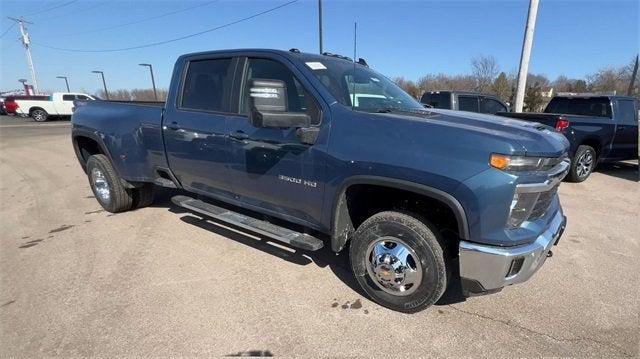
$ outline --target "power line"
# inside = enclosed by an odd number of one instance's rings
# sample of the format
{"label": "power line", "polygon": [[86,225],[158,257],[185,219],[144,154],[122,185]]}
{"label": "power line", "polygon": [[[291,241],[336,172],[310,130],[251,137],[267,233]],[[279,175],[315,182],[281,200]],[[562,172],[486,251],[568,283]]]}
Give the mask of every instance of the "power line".
{"label": "power line", "polygon": [[93,10],[97,8],[105,6],[110,4],[111,3],[104,1],[106,2],[97,3],[91,2],[90,6],[78,9],[74,11],[67,11],[63,13],[53,16],[49,16],[47,20],[48,21],[49,21],[70,16],[75,16],[78,14]]}
{"label": "power line", "polygon": [[84,31],[64,34],[54,36],[58,37],[62,37],[82,35],[92,33],[115,29],[157,19],[198,8],[210,5],[220,0],[214,0],[208,2],[185,8],[178,10],[165,13],[158,15],[145,18],[138,20],[120,24],[107,27]]}
{"label": "power line", "polygon": [[73,0],[64,3],[47,8],[31,13],[24,15],[25,16],[31,16],[39,14],[46,12],[62,7],[70,5],[78,1],[79,0]]}
{"label": "power line", "polygon": [[39,43],[31,42],[35,45],[47,48],[61,51],[76,52],[91,53],[112,52],[125,51],[150,47],[161,45],[182,40],[201,35],[234,25],[260,16],[277,10],[297,2],[300,0],[293,0],[288,2],[266,10],[219,26],[195,33],[163,41],[156,42],[140,45],[122,48],[112,49],[92,50],[61,48]]}
{"label": "power line", "polygon": [[15,25],[15,23],[12,23],[0,36],[0,38],[4,37]]}

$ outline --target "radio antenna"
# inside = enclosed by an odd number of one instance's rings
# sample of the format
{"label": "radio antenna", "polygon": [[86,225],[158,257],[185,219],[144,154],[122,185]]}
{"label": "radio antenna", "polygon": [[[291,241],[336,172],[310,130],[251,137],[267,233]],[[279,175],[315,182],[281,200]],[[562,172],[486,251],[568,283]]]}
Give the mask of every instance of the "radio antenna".
{"label": "radio antenna", "polygon": [[352,87],[353,96],[352,101],[352,110],[356,109],[355,108],[356,94],[356,62],[357,56],[356,58],[357,50],[357,22],[354,22],[354,40],[353,49],[354,53],[353,60],[353,69],[352,80],[353,84]]}

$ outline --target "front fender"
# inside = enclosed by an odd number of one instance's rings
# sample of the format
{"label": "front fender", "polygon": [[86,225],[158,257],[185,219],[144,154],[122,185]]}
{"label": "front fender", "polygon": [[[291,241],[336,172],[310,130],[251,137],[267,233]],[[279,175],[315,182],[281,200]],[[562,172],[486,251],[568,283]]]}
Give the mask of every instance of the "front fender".
{"label": "front fender", "polygon": [[411,192],[440,201],[449,207],[455,215],[458,226],[458,231],[461,239],[469,240],[469,227],[466,213],[462,205],[453,195],[433,187],[404,180],[393,178],[369,175],[355,175],[345,179],[340,186],[334,198],[332,215],[331,234],[332,250],[338,252],[343,249],[348,239],[353,233],[355,229],[349,217],[346,199],[346,192],[349,187],[355,185],[373,185],[403,190]]}

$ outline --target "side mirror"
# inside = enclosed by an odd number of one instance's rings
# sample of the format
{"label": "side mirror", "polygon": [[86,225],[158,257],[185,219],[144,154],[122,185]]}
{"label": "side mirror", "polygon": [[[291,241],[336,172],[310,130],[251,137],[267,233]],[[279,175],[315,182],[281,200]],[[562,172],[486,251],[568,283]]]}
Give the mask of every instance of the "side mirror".
{"label": "side mirror", "polygon": [[304,113],[292,112],[288,112],[287,95],[287,91],[286,86],[283,81],[277,80],[255,79],[250,82],[249,101],[250,114],[249,116],[251,124],[255,127],[264,128],[300,128],[309,127],[311,123],[311,117]]}

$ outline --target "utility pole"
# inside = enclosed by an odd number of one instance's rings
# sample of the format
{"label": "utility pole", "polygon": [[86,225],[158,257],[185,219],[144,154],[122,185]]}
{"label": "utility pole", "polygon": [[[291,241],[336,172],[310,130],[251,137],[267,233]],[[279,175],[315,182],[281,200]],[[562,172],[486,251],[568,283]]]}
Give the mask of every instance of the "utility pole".
{"label": "utility pole", "polygon": [[57,76],[57,78],[62,79],[66,80],[65,81],[67,92],[70,92],[70,90],[67,76]]}
{"label": "utility pole", "polygon": [[104,89],[106,100],[109,100],[109,95],[107,89],[106,83],[103,71],[99,71],[95,70],[91,72],[94,73],[99,73],[101,76],[104,88]]}
{"label": "utility pole", "polygon": [[319,39],[319,53],[322,54],[323,52],[323,43],[322,24],[322,0],[318,0],[318,19]]}
{"label": "utility pole", "polygon": [[152,66],[151,64],[141,63],[140,66],[147,67],[149,68],[151,75],[152,84],[154,95],[155,101],[158,101],[157,93],[155,83],[153,71]]}
{"label": "utility pole", "polygon": [[528,71],[528,67],[530,58],[534,32],[539,1],[540,0],[530,0],[528,15],[525,31],[518,76],[515,103],[515,112],[522,112],[524,101]]}
{"label": "utility pole", "polygon": [[636,79],[638,71],[639,63],[639,57],[637,54],[634,69],[630,80],[630,84],[627,92],[627,96],[631,96],[633,91],[634,83]]}
{"label": "utility pole", "polygon": [[21,34],[21,40],[26,52],[27,62],[31,75],[32,79],[32,83],[34,94],[38,94],[38,89],[36,75],[31,54],[30,49],[30,41],[28,32],[26,30],[25,24],[33,24],[33,23],[26,21],[21,18],[19,19],[11,17],[7,17],[11,20],[16,22],[19,26]]}

